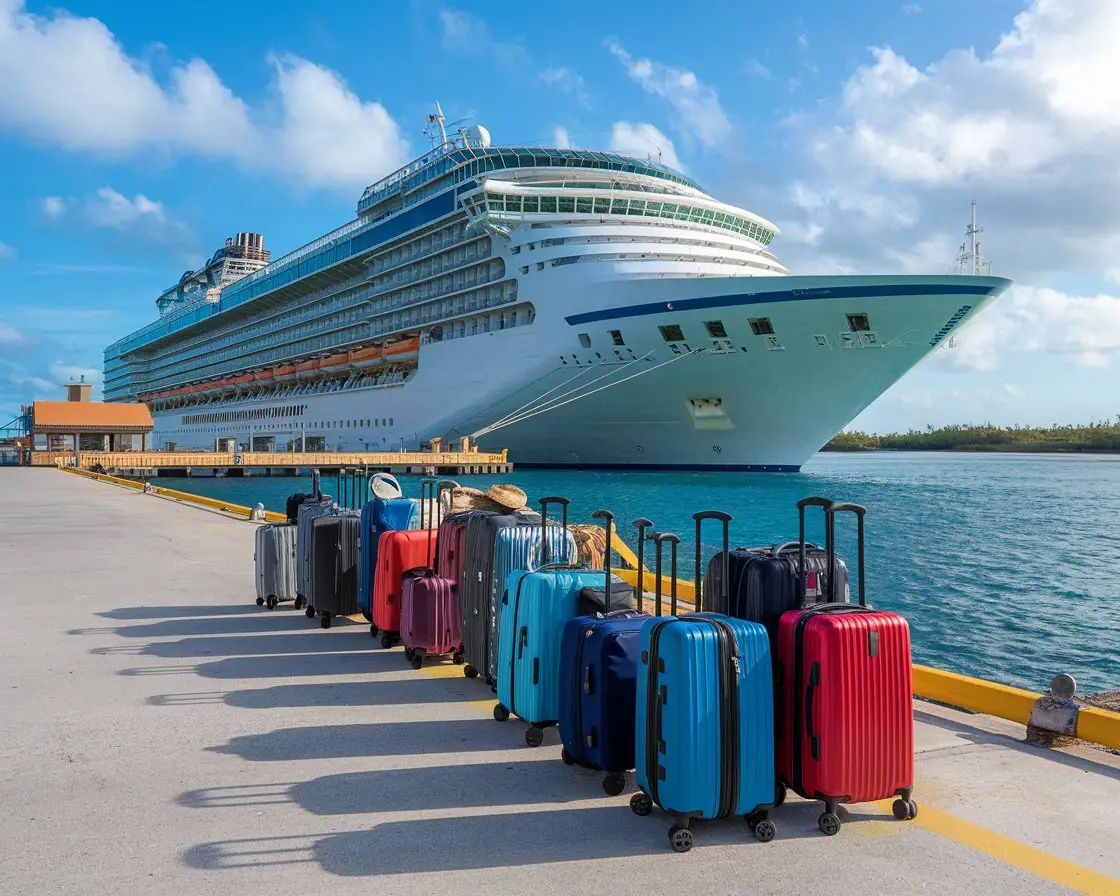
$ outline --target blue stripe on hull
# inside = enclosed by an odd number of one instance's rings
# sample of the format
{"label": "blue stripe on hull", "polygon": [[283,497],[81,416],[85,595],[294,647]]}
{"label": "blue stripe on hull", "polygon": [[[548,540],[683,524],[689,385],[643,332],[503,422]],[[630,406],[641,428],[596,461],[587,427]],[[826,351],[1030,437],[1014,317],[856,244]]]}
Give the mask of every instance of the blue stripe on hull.
{"label": "blue stripe on hull", "polygon": [[627,463],[545,463],[520,462],[514,458],[515,469],[591,470],[624,470],[638,472],[736,472],[759,473],[800,473],[800,465],[730,464],[649,464]]}
{"label": "blue stripe on hull", "polygon": [[1000,287],[991,285],[939,285],[933,283],[924,285],[853,286],[845,287],[791,289],[791,290],[738,294],[641,304],[601,310],[568,316],[564,319],[572,325],[665,313],[669,311],[687,311],[780,302],[826,299],[908,297],[935,294],[948,295],[986,296],[1000,292]]}

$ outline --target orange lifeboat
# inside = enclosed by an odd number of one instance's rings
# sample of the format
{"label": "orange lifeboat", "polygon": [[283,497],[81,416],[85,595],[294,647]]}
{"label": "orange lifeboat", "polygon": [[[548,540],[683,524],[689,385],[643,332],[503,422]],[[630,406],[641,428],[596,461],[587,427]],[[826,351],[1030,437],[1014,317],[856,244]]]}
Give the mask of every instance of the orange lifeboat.
{"label": "orange lifeboat", "polygon": [[300,363],[296,365],[296,374],[299,379],[308,379],[316,375],[319,371],[320,363],[318,359],[312,359]]}
{"label": "orange lifeboat", "polygon": [[384,356],[396,360],[402,360],[417,357],[420,342],[419,337],[413,337],[383,347],[382,351]]}
{"label": "orange lifeboat", "polygon": [[271,370],[264,370],[262,371],[255,371],[252,375],[254,384],[258,384],[270,382],[272,379],[273,375]]}
{"label": "orange lifeboat", "polygon": [[342,352],[322,359],[319,366],[322,371],[329,373],[338,373],[346,371],[349,365],[348,353]]}
{"label": "orange lifeboat", "polygon": [[296,375],[296,369],[295,365],[284,365],[274,369],[273,373],[273,377],[276,382],[289,382],[295,379]]}
{"label": "orange lifeboat", "polygon": [[364,369],[375,366],[381,362],[382,356],[382,349],[378,346],[361,348],[351,352],[349,356],[349,363],[357,369]]}
{"label": "orange lifeboat", "polygon": [[253,374],[243,374],[238,376],[231,378],[230,383],[232,386],[236,387],[251,383],[253,380]]}

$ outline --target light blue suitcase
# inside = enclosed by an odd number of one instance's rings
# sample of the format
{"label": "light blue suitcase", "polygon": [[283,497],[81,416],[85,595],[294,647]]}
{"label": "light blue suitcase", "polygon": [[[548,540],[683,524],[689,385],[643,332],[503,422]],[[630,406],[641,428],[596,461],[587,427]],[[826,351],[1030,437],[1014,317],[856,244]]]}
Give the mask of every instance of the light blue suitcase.
{"label": "light blue suitcase", "polygon": [[632,797],[630,806],[637,815],[649,815],[654,803],[677,819],[668,836],[674,851],[687,852],[694,843],[689,820],[744,815],[759,841],[769,842],[777,831],[767,812],[777,804],[775,753],[773,678],[768,635],[763,625],[718,614],[692,613],[680,616],[652,617],[644,623],[640,637],[635,736],[636,781],[641,791]]}
{"label": "light blue suitcase", "polygon": [[568,621],[580,615],[580,593],[583,588],[603,585],[603,572],[557,565],[529,572],[515,571],[509,575],[501,603],[497,682],[498,703],[493,711],[496,720],[505,721],[513,713],[531,724],[524,735],[529,746],[540,746],[543,741],[543,728],[557,724],[559,718],[560,654],[563,630]]}

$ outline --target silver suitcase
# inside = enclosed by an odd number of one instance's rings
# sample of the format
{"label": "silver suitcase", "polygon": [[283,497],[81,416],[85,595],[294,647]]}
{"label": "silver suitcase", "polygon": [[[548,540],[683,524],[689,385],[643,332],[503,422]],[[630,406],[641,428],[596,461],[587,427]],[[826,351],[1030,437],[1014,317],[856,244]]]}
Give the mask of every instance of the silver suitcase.
{"label": "silver suitcase", "polygon": [[296,576],[297,524],[277,523],[259,526],[255,535],[256,605],[266,605],[272,610],[281,601],[297,601]]}

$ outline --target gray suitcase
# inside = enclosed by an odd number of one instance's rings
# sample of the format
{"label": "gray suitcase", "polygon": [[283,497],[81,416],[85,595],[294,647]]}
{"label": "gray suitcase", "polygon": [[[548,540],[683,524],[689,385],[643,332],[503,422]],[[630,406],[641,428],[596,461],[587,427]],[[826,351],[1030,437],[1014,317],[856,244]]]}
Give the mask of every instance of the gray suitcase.
{"label": "gray suitcase", "polygon": [[296,576],[297,525],[292,522],[260,525],[255,534],[256,602],[258,606],[265,605],[271,610],[280,602],[297,601]]}
{"label": "gray suitcase", "polygon": [[297,598],[306,608],[307,617],[314,617],[314,605],[310,598],[311,592],[310,575],[311,553],[311,525],[313,520],[318,517],[337,514],[338,509],[330,496],[323,496],[321,500],[307,502],[299,506],[297,514],[297,541],[296,580]]}

